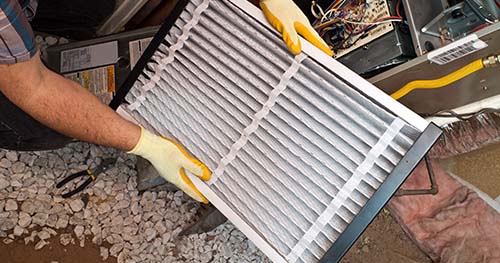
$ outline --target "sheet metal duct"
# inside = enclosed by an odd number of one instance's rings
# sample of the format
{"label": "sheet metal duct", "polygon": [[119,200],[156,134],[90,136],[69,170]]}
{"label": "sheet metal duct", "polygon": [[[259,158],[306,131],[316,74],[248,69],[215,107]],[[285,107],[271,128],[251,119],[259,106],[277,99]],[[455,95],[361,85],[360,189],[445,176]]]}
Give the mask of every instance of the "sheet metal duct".
{"label": "sheet metal duct", "polygon": [[213,179],[206,184],[193,177],[194,182],[213,204],[219,209],[265,253],[275,262],[299,262],[338,261],[379,211],[420,160],[440,134],[440,130],[389,97],[343,66],[302,39],[304,53],[294,57],[287,51],[279,37],[256,8],[245,1],[228,1],[192,0],[180,1],[112,103],[112,107],[117,108],[124,100],[119,112],[146,127],[180,142],[213,171]]}

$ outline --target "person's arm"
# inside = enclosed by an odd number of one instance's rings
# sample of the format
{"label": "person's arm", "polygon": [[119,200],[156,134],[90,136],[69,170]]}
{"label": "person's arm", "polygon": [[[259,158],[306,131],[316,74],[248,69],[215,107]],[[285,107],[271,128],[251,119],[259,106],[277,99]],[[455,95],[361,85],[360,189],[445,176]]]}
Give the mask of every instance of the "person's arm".
{"label": "person's arm", "polygon": [[204,180],[210,180],[210,172],[205,165],[192,157],[178,144],[153,134],[126,120],[102,103],[92,94],[75,82],[64,78],[46,68],[37,54],[28,61],[9,65],[0,65],[0,91],[16,105],[28,114],[47,126],[63,134],[89,142],[121,149],[148,159],[164,178],[178,187],[197,201],[208,203],[207,199],[198,191],[184,172],[184,168]]}
{"label": "person's arm", "polygon": [[76,83],[61,76],[47,69],[41,61],[40,56],[36,55],[28,61],[9,65],[0,65],[0,91],[10,100],[28,114],[45,125],[65,135],[85,141],[93,143],[112,147],[127,151],[132,150],[139,140],[141,133],[140,127],[124,119],[97,99],[94,95]]}
{"label": "person's arm", "polygon": [[160,136],[151,133],[121,117],[85,89],[76,83],[62,77],[46,68],[41,61],[34,40],[34,35],[18,0],[0,0],[5,2],[0,8],[0,91],[13,103],[46,126],[71,137],[97,144],[117,148],[144,157],[158,170],[161,176],[178,187],[197,201],[209,202],[198,190],[184,172],[186,170],[204,180],[210,180],[210,171],[205,165],[192,157],[179,145]]}

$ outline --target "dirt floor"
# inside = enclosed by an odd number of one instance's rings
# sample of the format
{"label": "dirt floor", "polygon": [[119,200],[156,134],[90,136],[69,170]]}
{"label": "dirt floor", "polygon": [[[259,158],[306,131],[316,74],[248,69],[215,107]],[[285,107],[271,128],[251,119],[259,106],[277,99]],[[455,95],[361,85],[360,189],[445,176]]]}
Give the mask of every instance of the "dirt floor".
{"label": "dirt floor", "polygon": [[[100,256],[99,247],[93,244],[90,237],[87,237],[84,248],[80,247],[78,243],[62,246],[59,241],[59,236],[56,236],[49,239],[50,244],[39,250],[34,250],[34,244],[25,245],[22,239],[17,240],[7,245],[0,241],[0,262],[11,263],[62,263],[85,263],[102,262],[109,263],[116,262],[116,259],[111,257],[104,262]],[[60,232],[61,234],[65,232]]]}
{"label": "dirt floor", "polygon": [[342,261],[344,263],[399,263],[403,262],[408,263],[431,263],[432,261],[411,241],[405,235],[401,228],[391,216],[388,210],[384,209],[376,218],[346,255]]}

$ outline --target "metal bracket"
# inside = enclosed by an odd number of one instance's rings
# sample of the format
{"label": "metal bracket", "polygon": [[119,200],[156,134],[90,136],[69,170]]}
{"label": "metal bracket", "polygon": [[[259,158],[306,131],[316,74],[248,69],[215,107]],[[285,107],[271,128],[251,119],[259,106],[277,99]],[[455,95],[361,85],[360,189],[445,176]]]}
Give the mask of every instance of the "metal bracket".
{"label": "metal bracket", "polygon": [[190,225],[185,228],[178,236],[184,236],[192,234],[196,234],[205,233],[211,231],[220,225],[226,222],[227,218],[217,209],[213,205],[208,206],[206,211],[204,211],[199,219]]}
{"label": "metal bracket", "polygon": [[428,157],[427,154],[424,158],[426,165],[431,185],[429,189],[400,189],[396,192],[394,196],[418,195],[426,195],[428,194],[435,195],[439,192],[438,186],[436,182],[434,173],[431,162]]}

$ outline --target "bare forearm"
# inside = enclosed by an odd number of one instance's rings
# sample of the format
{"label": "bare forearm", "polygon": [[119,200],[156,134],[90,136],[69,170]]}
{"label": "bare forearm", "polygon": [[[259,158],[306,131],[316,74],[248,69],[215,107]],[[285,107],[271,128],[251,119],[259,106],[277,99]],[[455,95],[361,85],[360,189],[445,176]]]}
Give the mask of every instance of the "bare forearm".
{"label": "bare forearm", "polygon": [[130,150],[134,147],[140,136],[140,128],[118,116],[115,112],[101,102],[89,92],[76,83],[66,79],[54,73],[45,74],[44,85],[44,89],[37,90],[24,105],[20,105],[25,111],[36,119],[48,126],[68,136],[97,144],[109,146],[125,150]]}
{"label": "bare forearm", "polygon": [[[139,140],[140,134],[140,127],[124,119],[98,100],[96,97],[76,83],[66,79],[50,71],[36,61],[32,61],[23,69],[28,71],[21,75],[12,71],[16,68],[11,68],[5,76],[9,78],[9,82],[18,87],[3,88],[2,92],[15,104],[40,122],[57,131],[68,136],[97,144],[118,148],[124,150],[131,150]],[[0,85],[5,82],[0,75]]]}

